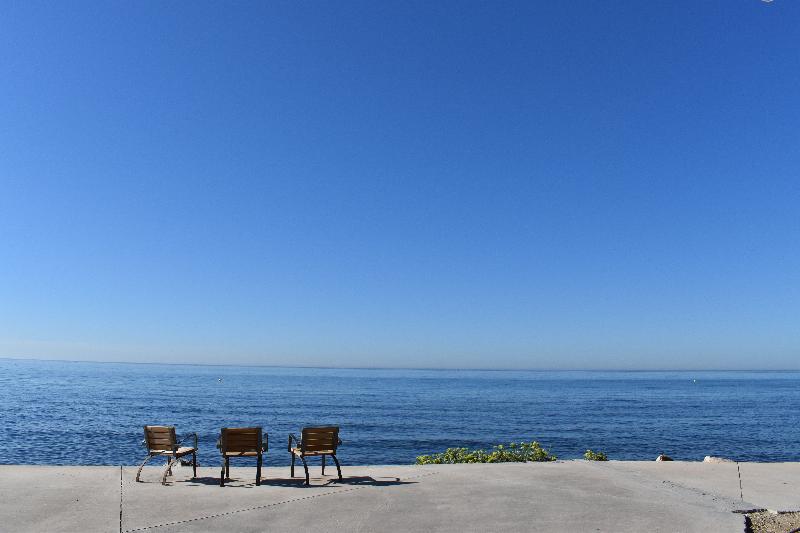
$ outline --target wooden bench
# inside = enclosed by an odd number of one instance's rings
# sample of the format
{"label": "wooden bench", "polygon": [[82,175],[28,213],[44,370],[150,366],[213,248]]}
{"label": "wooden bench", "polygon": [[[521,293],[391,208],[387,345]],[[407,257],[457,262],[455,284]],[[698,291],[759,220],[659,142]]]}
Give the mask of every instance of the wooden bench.
{"label": "wooden bench", "polygon": [[[148,450],[148,455],[139,467],[136,476],[136,481],[140,482],[140,475],[145,464],[154,457],[159,456],[167,457],[167,462],[162,477],[162,484],[166,484],[166,477],[172,474],[172,467],[180,458],[192,454],[193,479],[196,475],[197,462],[196,457],[198,447],[196,433],[191,433],[179,441],[174,426],[144,426],[144,443]],[[181,446],[182,442],[193,436],[193,446]]]}
{"label": "wooden bench", "polygon": [[325,457],[330,455],[336,464],[339,480],[342,480],[341,468],[336,456],[337,448],[341,443],[338,426],[328,426],[326,427],[307,427],[302,429],[302,437],[299,441],[294,434],[289,434],[288,450],[291,455],[291,477],[294,477],[295,460],[298,456],[303,464],[305,472],[305,484],[309,486],[309,473],[306,458],[320,456],[322,463],[322,475],[325,474]]}
{"label": "wooden bench", "polygon": [[231,457],[257,457],[256,485],[260,485],[263,460],[262,456],[268,449],[268,434],[262,433],[262,427],[248,427],[246,428],[222,428],[219,440],[217,445],[223,458],[220,486],[224,486],[225,479],[229,477],[229,462]]}

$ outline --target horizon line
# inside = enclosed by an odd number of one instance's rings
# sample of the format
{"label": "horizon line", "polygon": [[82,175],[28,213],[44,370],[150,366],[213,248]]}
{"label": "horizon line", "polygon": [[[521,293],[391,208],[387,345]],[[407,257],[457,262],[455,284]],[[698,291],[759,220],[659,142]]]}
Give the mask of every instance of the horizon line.
{"label": "horizon line", "polygon": [[427,371],[475,371],[498,372],[776,372],[800,372],[800,368],[765,369],[751,368],[706,368],[700,369],[684,368],[674,369],[662,368],[658,369],[636,368],[517,368],[510,367],[500,368],[473,367],[469,368],[447,367],[389,367],[375,366],[371,367],[357,366],[338,366],[292,365],[245,363],[191,363],[136,361],[108,361],[77,359],[62,359],[0,356],[0,360],[51,362],[82,363],[113,364],[185,366],[227,367],[258,368],[314,369],[325,370],[404,370]]}

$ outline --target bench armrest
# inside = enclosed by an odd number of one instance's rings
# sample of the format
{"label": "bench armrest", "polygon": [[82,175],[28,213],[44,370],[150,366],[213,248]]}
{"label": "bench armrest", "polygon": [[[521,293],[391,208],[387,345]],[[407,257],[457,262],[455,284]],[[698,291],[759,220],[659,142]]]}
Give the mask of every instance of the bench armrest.
{"label": "bench armrest", "polygon": [[292,441],[296,442],[295,443],[295,447],[298,448],[302,449],[302,444],[300,440],[293,434],[289,434],[288,442],[288,446],[287,448],[291,453],[292,445]]}
{"label": "bench armrest", "polygon": [[193,446],[196,450],[198,446],[198,438],[197,433],[190,433],[182,436],[177,442],[178,445],[182,444],[186,441],[191,438],[193,439]]}

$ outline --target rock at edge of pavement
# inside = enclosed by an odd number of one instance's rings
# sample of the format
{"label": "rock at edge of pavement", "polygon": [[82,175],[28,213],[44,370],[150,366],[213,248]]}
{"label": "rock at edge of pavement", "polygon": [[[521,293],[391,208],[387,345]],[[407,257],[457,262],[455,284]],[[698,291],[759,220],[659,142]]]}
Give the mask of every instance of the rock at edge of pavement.
{"label": "rock at edge of pavement", "polygon": [[703,460],[704,463],[734,463],[735,461],[726,458],[720,457],[710,456],[706,456]]}

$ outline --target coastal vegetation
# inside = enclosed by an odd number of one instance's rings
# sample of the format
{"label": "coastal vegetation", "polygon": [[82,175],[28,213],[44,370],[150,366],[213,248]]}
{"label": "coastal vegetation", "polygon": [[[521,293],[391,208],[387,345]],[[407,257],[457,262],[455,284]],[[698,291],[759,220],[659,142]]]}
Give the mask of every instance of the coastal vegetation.
{"label": "coastal vegetation", "polygon": [[608,457],[604,452],[600,451],[596,452],[590,449],[586,449],[588,450],[584,453],[584,459],[588,461],[608,461]]}
{"label": "coastal vegetation", "polygon": [[490,450],[478,449],[470,450],[466,448],[449,448],[443,452],[429,455],[421,455],[416,458],[416,465],[432,464],[481,463],[522,462],[542,462],[555,461],[557,457],[544,448],[536,441],[529,442],[511,443],[507,446],[497,445]]}

